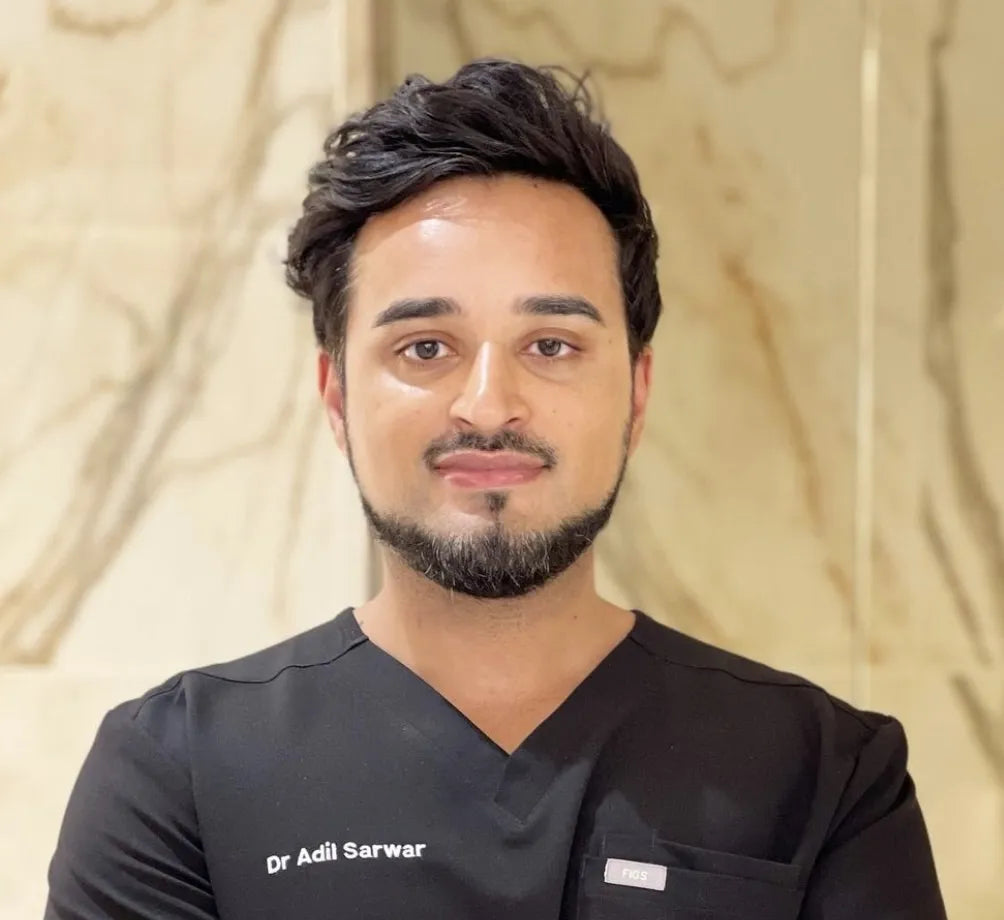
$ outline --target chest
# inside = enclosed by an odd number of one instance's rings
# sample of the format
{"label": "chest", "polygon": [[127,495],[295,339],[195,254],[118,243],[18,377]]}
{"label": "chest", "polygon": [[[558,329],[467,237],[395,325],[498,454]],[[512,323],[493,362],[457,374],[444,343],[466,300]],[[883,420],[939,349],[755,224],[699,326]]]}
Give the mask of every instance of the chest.
{"label": "chest", "polygon": [[222,917],[393,917],[403,915],[420,920],[509,920],[595,920],[667,917],[742,920],[796,920],[801,897],[798,868],[782,863],[673,841],[673,823],[638,814],[637,803],[625,802],[626,783],[606,784],[595,773],[605,765],[569,764],[530,808],[522,779],[533,774],[534,764],[524,762],[492,784],[469,783],[444,770],[444,764],[416,757],[406,764],[335,770],[326,778],[288,776],[282,788],[262,788],[202,823],[208,863]]}
{"label": "chest", "polygon": [[[646,664],[628,649],[618,652],[542,721],[540,711],[463,713],[426,684],[359,646],[329,681],[290,670],[283,684],[263,688],[260,704],[244,690],[225,706],[201,709],[191,728],[192,781],[206,858],[222,918],[407,917],[411,920],[597,920],[663,917],[742,920],[796,920],[805,868],[790,863],[785,854],[809,850],[798,840],[803,827],[825,823],[781,804],[793,800],[772,744],[762,748],[775,759],[759,761],[743,748],[738,756],[727,731],[667,720],[663,703],[634,678]],[[541,711],[553,708],[553,700],[541,699]]]}
{"label": "chest", "polygon": [[[220,744],[197,772],[200,825],[221,917],[396,917],[477,920],[594,920],[657,917],[795,920],[800,900],[798,869],[777,860],[740,855],[760,846],[744,827],[764,827],[764,816],[719,818],[722,783],[696,770],[685,773],[617,740],[598,705],[589,724],[585,713],[570,722],[560,721],[507,756],[473,729],[437,720],[444,733],[434,740],[403,717],[359,699],[331,725],[311,732],[281,727],[266,752],[254,758],[229,758],[222,752],[240,747],[235,738]],[[694,832],[711,833],[696,846]]]}

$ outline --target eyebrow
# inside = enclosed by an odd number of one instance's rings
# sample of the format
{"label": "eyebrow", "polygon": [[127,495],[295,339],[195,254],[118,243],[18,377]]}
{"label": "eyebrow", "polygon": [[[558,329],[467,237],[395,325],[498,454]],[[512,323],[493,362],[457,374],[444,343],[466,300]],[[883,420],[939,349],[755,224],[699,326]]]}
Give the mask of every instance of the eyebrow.
{"label": "eyebrow", "polygon": [[[451,315],[461,315],[463,311],[458,303],[451,298],[441,297],[407,298],[395,301],[378,314],[374,322],[374,328],[412,319],[425,319]],[[514,311],[518,314],[537,316],[582,316],[602,325],[606,324],[597,308],[586,299],[571,295],[533,295],[522,299],[515,304]]]}
{"label": "eyebrow", "polygon": [[427,298],[407,298],[395,301],[389,306],[378,314],[374,322],[374,329],[394,323],[414,319],[423,319],[449,315],[457,315],[462,313],[458,303],[450,298],[436,297]]}
{"label": "eyebrow", "polygon": [[572,295],[536,295],[521,300],[516,307],[516,312],[523,314],[539,316],[556,315],[563,316],[574,315],[586,317],[600,325],[606,325],[598,309],[586,299]]}

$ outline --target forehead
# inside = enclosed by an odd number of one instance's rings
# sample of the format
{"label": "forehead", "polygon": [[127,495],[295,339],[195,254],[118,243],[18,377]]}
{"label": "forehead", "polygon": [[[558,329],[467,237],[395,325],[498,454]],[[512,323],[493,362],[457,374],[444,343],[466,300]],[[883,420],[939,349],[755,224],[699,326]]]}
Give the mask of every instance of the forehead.
{"label": "forehead", "polygon": [[488,178],[464,177],[445,181],[391,210],[374,216],[363,227],[356,241],[353,271],[354,302],[362,313],[379,310],[386,302],[401,297],[429,296],[450,297],[465,305],[472,301],[510,304],[515,297],[558,292],[586,297],[601,309],[621,308],[616,242],[604,215],[585,195],[564,184],[510,175]]}

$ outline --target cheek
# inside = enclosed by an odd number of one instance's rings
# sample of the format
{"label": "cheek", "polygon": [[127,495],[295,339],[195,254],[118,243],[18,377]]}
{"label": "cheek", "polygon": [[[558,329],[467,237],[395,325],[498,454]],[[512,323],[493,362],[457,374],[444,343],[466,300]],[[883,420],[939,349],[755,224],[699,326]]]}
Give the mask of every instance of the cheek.
{"label": "cheek", "polygon": [[354,454],[361,465],[363,457],[367,463],[370,477],[388,478],[411,463],[419,465],[424,451],[430,442],[443,433],[441,424],[437,426],[437,404],[428,391],[406,386],[388,375],[379,375],[360,388],[349,387],[348,413],[349,433]]}
{"label": "cheek", "polygon": [[555,445],[559,450],[567,469],[566,474],[575,485],[576,492],[589,492],[608,489],[620,469],[624,450],[624,431],[628,416],[625,397],[625,405],[621,411],[615,412],[612,407],[604,405],[603,410],[590,411],[584,408],[571,416],[566,415],[562,422],[560,440],[555,439]]}

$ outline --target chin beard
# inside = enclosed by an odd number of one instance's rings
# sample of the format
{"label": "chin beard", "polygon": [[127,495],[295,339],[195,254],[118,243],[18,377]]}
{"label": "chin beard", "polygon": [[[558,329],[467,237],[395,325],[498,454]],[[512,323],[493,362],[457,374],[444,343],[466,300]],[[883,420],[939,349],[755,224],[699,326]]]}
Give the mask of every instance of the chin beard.
{"label": "chin beard", "polygon": [[[470,533],[446,535],[437,533],[416,522],[397,515],[378,513],[360,492],[362,506],[374,535],[412,569],[445,589],[480,599],[514,598],[528,594],[564,572],[590,547],[611,516],[624,473],[623,463],[616,483],[601,505],[566,519],[552,529],[519,533],[510,531],[499,520],[482,530]],[[506,495],[486,495],[491,510],[501,510]]]}

